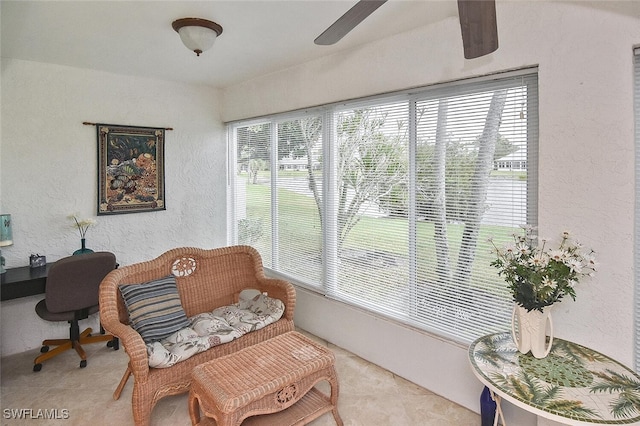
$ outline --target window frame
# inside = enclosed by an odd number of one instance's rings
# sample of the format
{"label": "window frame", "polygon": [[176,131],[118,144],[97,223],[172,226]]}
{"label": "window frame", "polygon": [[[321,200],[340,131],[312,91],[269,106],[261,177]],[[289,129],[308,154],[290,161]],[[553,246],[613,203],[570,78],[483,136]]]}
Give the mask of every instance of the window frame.
{"label": "window frame", "polygon": [[[240,127],[270,122],[274,133],[278,123],[313,115],[320,115],[323,120],[323,133],[322,137],[323,149],[323,213],[326,220],[336,217],[335,198],[331,192],[335,187],[335,166],[337,151],[333,146],[336,136],[336,131],[333,123],[336,112],[391,102],[395,100],[409,102],[409,148],[411,161],[409,161],[410,198],[415,199],[415,154],[417,133],[415,106],[417,102],[462,93],[472,93],[483,85],[495,83],[499,85],[513,78],[532,78],[535,82],[535,104],[527,105],[528,122],[536,124],[527,126],[527,157],[525,161],[527,174],[527,225],[536,226],[538,213],[537,209],[538,131],[539,122],[538,115],[537,67],[512,71],[407,90],[388,94],[378,95],[342,102],[338,102],[317,107],[245,120],[240,120],[227,123],[229,148],[229,185],[230,191],[228,239],[230,244],[237,244],[237,224],[235,212],[235,165],[237,164],[235,130]],[[337,266],[335,262],[326,262],[327,258],[337,257],[336,233],[324,230],[322,234],[322,246],[323,266],[321,283],[317,285],[301,281],[281,271],[265,266],[270,275],[290,280],[297,285],[331,298],[359,306],[391,319],[432,332],[458,342],[468,343],[469,339],[418,324],[409,318],[403,319],[362,302],[355,303],[348,297],[343,297],[337,290]],[[409,202],[409,241],[410,275],[415,274],[416,244],[415,203]],[[277,133],[271,142],[272,156],[272,167],[278,163],[277,150]],[[272,238],[272,254],[277,257],[277,240]],[[277,187],[273,173],[271,185],[272,190]],[[277,212],[274,208],[272,220],[277,222]],[[277,258],[265,263],[277,265]],[[277,198],[272,198],[272,203],[277,205]],[[325,221],[324,226],[336,226]],[[526,102],[533,101],[529,95]]]}
{"label": "window frame", "polygon": [[632,52],[633,71],[634,79],[633,85],[634,111],[634,133],[635,155],[635,181],[634,248],[634,295],[634,325],[635,371],[640,373],[640,47],[635,47]]}

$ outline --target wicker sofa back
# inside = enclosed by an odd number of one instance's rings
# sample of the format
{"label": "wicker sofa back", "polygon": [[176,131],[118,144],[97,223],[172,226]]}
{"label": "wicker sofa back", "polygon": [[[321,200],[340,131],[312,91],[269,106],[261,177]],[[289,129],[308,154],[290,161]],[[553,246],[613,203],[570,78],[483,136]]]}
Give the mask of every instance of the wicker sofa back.
{"label": "wicker sofa back", "polygon": [[[191,384],[191,372],[194,367],[215,358],[226,355],[294,329],[295,289],[291,284],[283,280],[267,278],[264,274],[261,258],[256,250],[248,246],[233,246],[214,249],[203,249],[187,247],[171,249],[155,259],[119,268],[107,275],[100,286],[100,319],[103,326],[108,332],[119,338],[129,357],[127,369],[114,395],[114,399],[118,399],[130,375],[134,376],[132,399],[133,417],[136,425],[149,425],[152,409],[161,397],[188,392]],[[261,329],[250,332],[228,343],[212,347],[168,368],[157,369],[149,367],[146,345],[139,333],[130,326],[128,312],[118,287],[122,285],[143,283],[174,274],[183,309],[188,317],[209,311],[219,307],[238,303],[241,291],[254,288],[284,302],[285,312],[279,320]]]}

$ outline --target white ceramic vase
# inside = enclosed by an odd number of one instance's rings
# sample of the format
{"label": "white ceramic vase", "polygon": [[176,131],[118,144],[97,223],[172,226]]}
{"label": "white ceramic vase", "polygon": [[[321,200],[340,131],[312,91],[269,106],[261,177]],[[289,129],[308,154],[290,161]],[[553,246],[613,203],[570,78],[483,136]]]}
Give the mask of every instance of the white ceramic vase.
{"label": "white ceramic vase", "polygon": [[[525,354],[530,351],[535,358],[543,358],[547,356],[551,349],[553,341],[553,325],[550,312],[551,306],[544,307],[542,312],[536,310],[528,311],[521,306],[515,305],[512,316],[512,334],[513,340],[519,352]],[[549,330],[549,340],[547,343],[547,325]]]}

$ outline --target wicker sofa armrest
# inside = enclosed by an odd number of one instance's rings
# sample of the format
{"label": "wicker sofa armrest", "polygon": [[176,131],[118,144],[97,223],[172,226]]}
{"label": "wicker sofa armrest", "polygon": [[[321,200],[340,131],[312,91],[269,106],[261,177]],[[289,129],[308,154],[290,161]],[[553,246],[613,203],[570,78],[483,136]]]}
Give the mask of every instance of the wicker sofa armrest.
{"label": "wicker sofa armrest", "polygon": [[296,301],[296,292],[294,286],[289,282],[284,280],[264,277],[258,279],[259,286],[258,290],[265,292],[271,297],[281,300],[285,306],[284,318],[293,321]]}
{"label": "wicker sofa armrest", "polygon": [[130,359],[130,365],[133,374],[138,377],[140,381],[145,381],[149,373],[148,358],[146,346],[140,334],[129,325],[120,321],[121,316],[119,309],[121,309],[118,285],[120,278],[120,271],[115,270],[105,277],[100,286],[99,296],[100,316],[101,326],[110,333],[120,339]]}

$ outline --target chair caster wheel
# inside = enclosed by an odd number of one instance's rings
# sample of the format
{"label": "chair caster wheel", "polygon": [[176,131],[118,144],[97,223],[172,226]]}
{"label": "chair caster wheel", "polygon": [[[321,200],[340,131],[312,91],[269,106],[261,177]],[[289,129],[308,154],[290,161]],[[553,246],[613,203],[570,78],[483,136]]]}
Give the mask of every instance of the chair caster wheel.
{"label": "chair caster wheel", "polygon": [[87,364],[87,361],[85,360],[81,360],[80,364],[80,368],[85,368]]}
{"label": "chair caster wheel", "polygon": [[112,340],[107,342],[107,347],[110,347],[114,349],[114,350],[118,350],[119,348],[119,340],[117,339]]}
{"label": "chair caster wheel", "polygon": [[42,346],[40,350],[41,353],[45,353],[49,351],[49,346]]}
{"label": "chair caster wheel", "polygon": [[42,364],[40,363],[36,364],[34,364],[33,369],[34,372],[39,372],[42,368]]}

